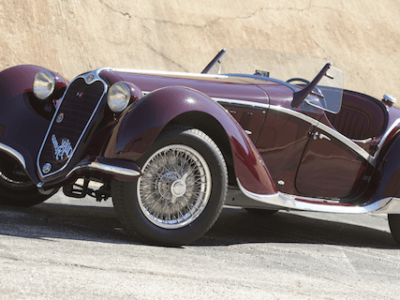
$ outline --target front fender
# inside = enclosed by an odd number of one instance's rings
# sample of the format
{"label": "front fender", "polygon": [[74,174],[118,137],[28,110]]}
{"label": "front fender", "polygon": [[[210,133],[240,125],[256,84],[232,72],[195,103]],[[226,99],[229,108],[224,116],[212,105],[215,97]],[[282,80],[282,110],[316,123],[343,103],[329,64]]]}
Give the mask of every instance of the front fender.
{"label": "front fender", "polygon": [[8,149],[8,151],[3,151],[3,155],[16,154],[10,156],[15,159],[18,155],[22,157],[25,162],[25,167],[28,174],[35,183],[39,183],[35,170],[35,161],[39,149],[49,126],[52,115],[52,110],[46,111],[33,94],[32,89],[34,77],[37,73],[46,69],[37,66],[27,65],[20,65],[4,70],[0,73],[0,145],[3,145],[2,149]]}
{"label": "front fender", "polygon": [[235,175],[245,189],[256,194],[271,194],[276,193],[275,186],[267,169],[255,147],[244,132],[242,128],[230,114],[220,105],[205,95],[195,90],[183,87],[166,87],[153,92],[134,104],[122,115],[118,124],[114,129],[108,144],[104,151],[104,157],[124,159],[134,161],[138,160],[149,148],[163,129],[173,120],[183,114],[194,112],[200,112],[209,115],[219,123],[228,138],[233,159]]}

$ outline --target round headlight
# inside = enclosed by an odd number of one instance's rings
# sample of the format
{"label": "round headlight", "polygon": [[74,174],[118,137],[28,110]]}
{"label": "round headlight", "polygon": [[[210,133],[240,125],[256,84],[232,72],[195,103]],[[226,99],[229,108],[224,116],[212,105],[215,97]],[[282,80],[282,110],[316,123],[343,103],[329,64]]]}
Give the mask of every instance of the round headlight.
{"label": "round headlight", "polygon": [[109,106],[110,109],[115,113],[119,113],[123,111],[128,105],[131,98],[130,88],[124,83],[122,82],[118,82],[114,84],[113,84],[109,90],[107,98],[107,102]]}
{"label": "round headlight", "polygon": [[46,99],[54,92],[55,86],[55,80],[53,76],[50,72],[46,71],[42,71],[38,73],[37,73],[34,79],[33,86],[33,92],[36,97],[42,100]]}

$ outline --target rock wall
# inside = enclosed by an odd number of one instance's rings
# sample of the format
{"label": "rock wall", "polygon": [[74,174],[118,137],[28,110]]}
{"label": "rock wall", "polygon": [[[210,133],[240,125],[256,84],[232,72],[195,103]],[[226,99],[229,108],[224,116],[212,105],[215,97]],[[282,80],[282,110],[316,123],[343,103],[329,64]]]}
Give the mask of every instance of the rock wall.
{"label": "rock wall", "polygon": [[367,93],[379,98],[386,92],[400,98],[400,88],[396,80],[400,72],[400,55],[398,50],[400,41],[400,0],[371,1],[341,0],[336,1],[288,0],[185,0],[110,1],[104,0],[40,0],[12,1],[0,0],[0,69],[19,64],[35,64],[44,66],[58,72],[69,79],[85,71],[104,66],[143,69],[156,69],[180,71],[200,72],[212,57],[222,48],[236,47],[266,49],[312,55],[331,61],[345,73],[345,87]]}

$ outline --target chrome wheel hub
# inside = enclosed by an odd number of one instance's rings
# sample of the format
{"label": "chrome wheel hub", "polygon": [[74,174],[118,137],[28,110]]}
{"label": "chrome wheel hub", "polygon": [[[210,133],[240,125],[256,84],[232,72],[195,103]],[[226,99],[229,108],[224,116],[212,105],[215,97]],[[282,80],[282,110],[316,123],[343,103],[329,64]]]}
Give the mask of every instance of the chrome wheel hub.
{"label": "chrome wheel hub", "polygon": [[177,180],[172,184],[171,188],[171,192],[173,196],[177,198],[178,197],[182,197],[186,192],[186,184],[180,180]]}
{"label": "chrome wheel hub", "polygon": [[199,217],[207,204],[211,193],[211,175],[209,167],[203,157],[195,150],[187,146],[181,145],[169,145],[160,149],[151,156],[144,165],[142,169],[142,176],[138,181],[138,185],[137,194],[140,208],[146,218],[154,224],[160,227],[168,229],[175,229],[183,227],[189,224]]}

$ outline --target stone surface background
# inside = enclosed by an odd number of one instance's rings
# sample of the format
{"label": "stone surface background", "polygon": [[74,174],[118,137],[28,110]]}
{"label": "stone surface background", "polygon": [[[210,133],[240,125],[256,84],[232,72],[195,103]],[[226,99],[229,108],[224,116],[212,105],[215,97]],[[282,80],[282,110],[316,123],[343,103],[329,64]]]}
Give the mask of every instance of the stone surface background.
{"label": "stone surface background", "polygon": [[77,75],[92,69],[104,66],[143,69],[156,69],[178,71],[200,72],[212,57],[222,48],[242,47],[281,51],[312,55],[332,62],[345,73],[345,88],[367,93],[379,98],[386,92],[400,98],[400,88],[396,81],[400,70],[400,54],[398,50],[400,42],[400,0],[369,1],[285,0],[204,0],[200,1],[188,0],[109,1],[103,0],[42,0],[12,1],[0,0],[0,69],[19,64],[37,64],[58,72],[70,80]]}

